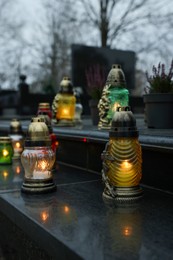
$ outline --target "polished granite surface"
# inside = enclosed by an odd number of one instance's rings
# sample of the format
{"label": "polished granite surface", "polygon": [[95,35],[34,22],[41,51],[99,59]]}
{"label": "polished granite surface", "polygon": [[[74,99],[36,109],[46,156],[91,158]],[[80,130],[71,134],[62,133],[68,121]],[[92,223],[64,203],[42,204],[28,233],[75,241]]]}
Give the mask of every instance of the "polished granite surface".
{"label": "polished granite surface", "polygon": [[[82,119],[82,123],[77,125],[74,127],[61,127],[55,124],[51,125],[53,126],[53,132],[58,135],[56,136],[62,137],[62,136],[66,138],[76,138],[76,136],[79,140],[81,138],[86,137],[90,140],[98,141],[103,142],[107,141],[109,137],[109,131],[105,130],[99,130],[98,131],[97,126],[92,125],[92,122],[90,117],[83,117]],[[171,149],[173,149],[173,129],[155,129],[147,128],[146,123],[145,125],[144,115],[142,114],[134,114],[135,120],[136,118],[136,123],[139,133],[139,140],[142,145],[163,147]],[[0,131],[9,131],[9,129],[10,123],[13,117],[6,118],[1,116],[0,119]],[[20,121],[24,131],[26,131],[31,121],[32,115],[27,118],[25,117],[16,116]]]}
{"label": "polished granite surface", "polygon": [[84,259],[92,260],[113,259],[158,259],[171,260],[173,255],[173,209],[172,204],[173,198],[173,194],[157,190],[142,186],[144,193],[143,199],[134,204],[117,204],[103,200],[102,194],[104,186],[100,175],[57,164],[53,174],[55,182],[57,186],[57,190],[53,193],[40,195],[28,195],[21,193],[20,189],[23,181],[23,169],[19,160],[14,160],[12,165],[7,168],[0,166],[0,207],[2,212],[6,214],[9,218],[22,228],[34,239],[39,240],[40,246],[45,248],[54,259]]}

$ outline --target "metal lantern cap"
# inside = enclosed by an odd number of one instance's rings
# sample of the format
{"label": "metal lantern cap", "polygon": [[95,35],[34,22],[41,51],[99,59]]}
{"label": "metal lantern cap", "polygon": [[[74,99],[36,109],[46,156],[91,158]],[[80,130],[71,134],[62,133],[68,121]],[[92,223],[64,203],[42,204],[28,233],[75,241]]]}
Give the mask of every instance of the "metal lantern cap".
{"label": "metal lantern cap", "polygon": [[31,122],[28,128],[27,136],[25,141],[25,145],[26,147],[30,146],[49,146],[51,145],[51,141],[49,133],[49,130],[43,118],[39,117],[33,117],[31,120]]}
{"label": "metal lantern cap", "polygon": [[126,107],[118,107],[115,113],[114,114],[111,125],[111,128],[109,134],[110,137],[138,137],[138,133],[139,135],[136,125],[136,120],[129,106],[124,106]]}
{"label": "metal lantern cap", "polygon": [[45,109],[50,109],[50,104],[49,103],[43,102],[44,103],[39,103],[38,107],[42,109],[44,108]]}
{"label": "metal lantern cap", "polygon": [[13,118],[10,124],[10,134],[23,134],[23,133],[20,121],[18,119],[14,118],[14,120]]}
{"label": "metal lantern cap", "polygon": [[63,77],[62,81],[60,83],[60,93],[73,94],[73,85],[71,81],[70,77],[66,76],[64,77]]}
{"label": "metal lantern cap", "polygon": [[52,125],[51,124],[51,120],[49,116],[47,115],[41,115],[43,114],[39,115],[39,117],[43,123],[44,121],[47,126],[49,131],[49,134],[53,132]]}
{"label": "metal lantern cap", "polygon": [[10,137],[4,136],[0,136],[0,143],[2,144],[4,144],[2,143],[7,144],[12,142],[12,140]]}
{"label": "metal lantern cap", "polygon": [[116,87],[120,86],[122,87],[126,87],[126,81],[124,73],[122,69],[121,70],[121,65],[117,64],[113,64],[112,67],[112,68],[109,73],[107,79],[106,83],[111,85],[112,86]]}

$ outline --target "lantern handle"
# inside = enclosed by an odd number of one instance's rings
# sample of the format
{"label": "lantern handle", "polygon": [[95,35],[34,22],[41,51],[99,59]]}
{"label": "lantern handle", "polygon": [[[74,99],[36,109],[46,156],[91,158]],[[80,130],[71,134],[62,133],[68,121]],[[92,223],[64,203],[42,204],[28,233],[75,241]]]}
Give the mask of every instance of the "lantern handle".
{"label": "lantern handle", "polygon": [[118,107],[117,108],[118,113],[120,111],[131,111],[130,106],[120,106]]}

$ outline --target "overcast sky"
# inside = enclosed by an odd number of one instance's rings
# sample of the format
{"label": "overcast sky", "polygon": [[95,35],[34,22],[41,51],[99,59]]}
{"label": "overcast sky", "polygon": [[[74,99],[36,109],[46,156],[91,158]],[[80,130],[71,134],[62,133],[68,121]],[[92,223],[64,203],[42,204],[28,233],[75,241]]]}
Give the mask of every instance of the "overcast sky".
{"label": "overcast sky", "polygon": [[[32,43],[36,43],[38,42],[36,37],[41,30],[39,32],[37,26],[42,20],[42,23],[46,22],[46,17],[44,20],[42,5],[44,2],[44,0],[11,0],[14,4],[18,11],[17,14],[26,22],[26,26],[24,27],[23,32],[24,37],[28,42]],[[136,51],[137,41],[139,41],[138,46],[144,42],[144,37],[152,41],[152,34],[146,34],[144,35],[142,29],[140,35],[136,34],[135,37],[130,37],[133,38],[133,43],[132,41],[133,47],[130,43],[128,36],[128,31],[125,37],[124,46],[122,41],[114,44],[115,48],[125,50],[131,50]],[[97,36],[99,32],[95,33],[95,30],[91,30],[88,35],[88,27],[85,33],[81,36],[84,37],[83,42],[84,44],[91,45],[99,46],[99,37],[95,37],[91,37],[92,33]],[[141,63],[144,69],[146,68],[146,61],[148,62],[150,69],[153,64],[157,64],[160,61],[162,61],[161,57],[155,54],[153,57],[149,52],[145,54],[144,59]],[[161,10],[165,9],[173,9],[173,0],[149,0],[150,3],[154,1],[162,6]],[[33,60],[30,60],[31,56],[31,51],[34,51],[33,45],[28,52],[28,54],[22,56],[22,64],[27,63],[33,67]],[[166,46],[164,44],[162,49],[164,50],[165,47],[172,49],[172,39],[173,37],[170,37],[171,39],[167,41]],[[170,26],[169,35],[171,36],[173,35],[173,26]],[[14,12],[13,8],[10,8],[9,13],[13,17]],[[127,4],[129,0],[122,0],[123,8],[125,3]],[[158,23],[158,34],[161,29],[162,25]],[[45,35],[41,34],[41,41],[45,41],[42,39]],[[173,55],[169,55],[168,59],[170,60]],[[94,3],[98,0],[87,0],[92,1]],[[79,43],[83,44],[80,41],[80,37],[78,37]],[[74,5],[76,4],[76,0],[74,0]],[[150,30],[145,30],[145,33],[149,31]],[[51,3],[55,0],[50,0]],[[14,19],[16,16],[16,11],[15,13]],[[35,60],[36,61],[39,59],[35,58]],[[160,44],[162,39],[161,39],[159,43]],[[41,17],[43,19],[38,19]]]}

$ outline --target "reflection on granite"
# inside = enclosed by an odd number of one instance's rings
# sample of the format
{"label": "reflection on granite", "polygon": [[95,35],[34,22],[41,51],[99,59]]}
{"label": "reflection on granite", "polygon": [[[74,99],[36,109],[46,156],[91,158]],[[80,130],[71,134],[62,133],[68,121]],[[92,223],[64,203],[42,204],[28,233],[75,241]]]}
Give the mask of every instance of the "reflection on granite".
{"label": "reflection on granite", "polygon": [[23,179],[24,175],[23,168],[21,164],[20,159],[13,159],[11,165],[1,165],[0,168],[0,193],[4,192],[8,190],[20,189]]}
{"label": "reflection on granite", "polygon": [[[71,251],[70,259],[77,259],[77,256],[87,260],[97,259],[101,260],[110,259],[171,259],[173,254],[173,243],[172,239],[173,231],[173,220],[172,222],[173,211],[172,202],[173,198],[173,194],[151,189],[144,187],[144,198],[133,204],[116,204],[112,201],[108,201],[102,198],[102,194],[104,187],[100,176],[95,174],[59,165],[54,174],[57,186],[57,191],[51,194],[37,195],[31,195],[21,194],[20,190],[13,192],[9,192],[0,194],[0,201],[1,211],[6,210],[6,214],[13,215],[13,217],[18,224],[25,227],[25,232],[30,233],[33,239],[44,231],[44,236],[41,234],[39,239],[42,246],[48,249],[48,245],[53,248],[49,254],[52,252],[52,257],[60,256],[60,252],[57,248],[56,241],[60,242]],[[46,231],[53,239],[48,242],[45,235]],[[38,231],[31,227],[36,223],[38,226]],[[10,205],[9,210],[7,205]]]}

